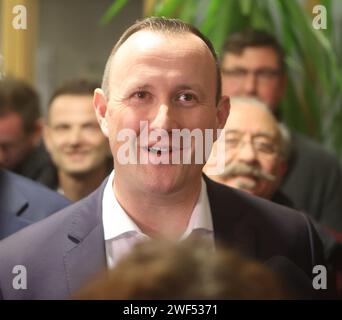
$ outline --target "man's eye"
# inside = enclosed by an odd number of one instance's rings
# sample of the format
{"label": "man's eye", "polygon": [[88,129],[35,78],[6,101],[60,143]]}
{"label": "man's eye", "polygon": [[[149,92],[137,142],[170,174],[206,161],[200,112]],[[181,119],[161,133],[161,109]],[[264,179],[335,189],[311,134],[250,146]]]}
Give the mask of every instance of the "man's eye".
{"label": "man's eye", "polygon": [[263,153],[271,154],[275,153],[275,146],[269,143],[256,141],[254,144],[255,144],[255,148],[259,151]]}
{"label": "man's eye", "polygon": [[234,138],[226,138],[225,143],[226,141],[226,144],[230,147],[235,147],[239,145],[240,143],[240,139]]}
{"label": "man's eye", "polygon": [[183,102],[190,102],[197,101],[196,97],[194,97],[196,96],[190,93],[184,93],[179,96],[179,100]]}
{"label": "man's eye", "polygon": [[223,69],[222,71],[223,75],[229,76],[232,77],[245,77],[247,75],[248,71],[244,69]]}
{"label": "man's eye", "polygon": [[148,92],[144,91],[139,91],[135,93],[134,96],[139,99],[144,99],[148,97]]}
{"label": "man's eye", "polygon": [[68,125],[58,125],[54,127],[55,130],[59,132],[66,131],[70,128],[69,127]]}
{"label": "man's eye", "polygon": [[83,129],[91,130],[95,130],[99,129],[99,127],[97,123],[87,123],[89,124],[84,124],[83,127]]}

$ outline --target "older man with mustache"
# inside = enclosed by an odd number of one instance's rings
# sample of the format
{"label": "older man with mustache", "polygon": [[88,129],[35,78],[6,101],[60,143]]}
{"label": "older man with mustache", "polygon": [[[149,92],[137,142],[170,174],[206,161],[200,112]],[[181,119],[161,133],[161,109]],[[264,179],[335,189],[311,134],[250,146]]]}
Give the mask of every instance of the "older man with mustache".
{"label": "older man with mustache", "polygon": [[209,176],[218,182],[234,187],[267,199],[273,199],[274,195],[282,204],[289,204],[287,199],[276,191],[286,170],[286,162],[290,147],[290,141],[288,132],[275,118],[264,103],[255,98],[243,97],[236,97],[231,99],[232,106],[229,118],[225,126],[225,169],[221,174]]}

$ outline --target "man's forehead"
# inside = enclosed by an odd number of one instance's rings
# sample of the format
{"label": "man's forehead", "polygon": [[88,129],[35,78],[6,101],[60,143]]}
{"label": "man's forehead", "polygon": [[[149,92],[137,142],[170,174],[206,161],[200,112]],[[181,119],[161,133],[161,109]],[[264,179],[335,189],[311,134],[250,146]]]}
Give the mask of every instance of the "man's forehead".
{"label": "man's forehead", "polygon": [[252,63],[264,63],[268,64],[268,63],[276,61],[278,64],[278,57],[277,53],[273,47],[267,46],[262,46],[256,47],[253,46],[244,48],[241,52],[225,52],[223,56],[223,64],[235,62],[245,62],[249,61]]}
{"label": "man's forehead", "polygon": [[79,94],[65,93],[67,94],[62,94],[57,96],[52,102],[51,104],[64,104],[66,101],[71,102],[75,102],[82,103],[87,102],[92,100],[93,96],[92,94]]}
{"label": "man's forehead", "polygon": [[225,127],[226,130],[256,131],[261,131],[266,132],[272,135],[277,134],[279,130],[277,122],[269,111],[259,106],[252,105],[241,103],[237,103],[232,105],[231,112]]}
{"label": "man's forehead", "polygon": [[0,119],[0,123],[9,123],[14,125],[19,124],[21,125],[23,121],[22,117],[17,112],[11,111],[9,111],[2,114],[1,113]]}
{"label": "man's forehead", "polygon": [[161,49],[164,47],[169,49],[165,49],[165,56],[173,52],[169,50],[171,46],[175,49],[194,52],[200,53],[199,52],[203,53],[208,51],[210,55],[209,49],[203,41],[197,36],[189,32],[175,33],[168,33],[160,31],[146,30],[141,30],[131,35],[117,50],[114,54],[113,60],[118,59],[130,53],[134,52],[142,56],[145,53],[149,53],[157,48]]}

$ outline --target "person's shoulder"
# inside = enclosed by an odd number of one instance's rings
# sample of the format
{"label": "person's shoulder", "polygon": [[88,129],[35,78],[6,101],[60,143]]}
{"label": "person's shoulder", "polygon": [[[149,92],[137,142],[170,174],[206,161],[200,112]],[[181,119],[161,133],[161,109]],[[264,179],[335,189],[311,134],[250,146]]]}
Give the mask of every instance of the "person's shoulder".
{"label": "person's shoulder", "polygon": [[303,213],[283,205],[275,203],[269,200],[249,194],[246,192],[232,188],[214,181],[206,177],[209,199],[215,207],[220,207],[222,211],[226,212],[226,214],[247,216],[251,221],[264,226],[273,225],[282,229],[288,229],[290,232],[296,226],[301,228],[307,225],[307,218]]}
{"label": "person's shoulder", "polygon": [[7,248],[11,251],[18,252],[15,250],[11,250],[16,247],[19,250],[26,250],[24,245],[22,249],[21,248],[22,244],[24,243],[31,247],[35,248],[35,244],[40,244],[57,242],[63,238],[67,238],[73,226],[81,225],[84,230],[88,224],[90,228],[99,223],[101,216],[101,210],[102,188],[99,188],[85,198],[72,204],[45,218],[35,223],[28,226],[8,237],[0,241],[0,254],[3,253],[2,249]]}
{"label": "person's shoulder", "polygon": [[43,185],[27,178],[6,170],[2,170],[2,175],[4,184],[10,184],[14,186],[14,188],[22,193],[30,200],[40,200],[41,203],[48,203],[51,207],[51,204],[55,203],[59,203],[64,206],[70,204],[70,201],[61,195],[54,191],[49,189]]}
{"label": "person's shoulder", "polygon": [[62,257],[65,252],[70,245],[70,235],[74,228],[79,227],[85,229],[84,225],[89,225],[89,229],[98,223],[92,220],[97,220],[96,213],[92,207],[88,208],[92,198],[87,197],[39,221],[24,228],[4,239],[0,241],[0,260],[11,263],[15,260],[15,264],[25,263],[35,265],[37,256],[51,256],[51,251],[56,256]]}
{"label": "person's shoulder", "polygon": [[[94,242],[94,236],[98,242],[98,238],[103,239],[102,216],[101,203],[102,205],[103,184],[90,195],[83,199],[36,223],[28,226],[0,241],[0,288],[7,299],[27,298],[31,299],[38,296],[53,297],[58,297],[60,292],[62,297],[66,297],[65,288],[66,288],[65,279],[66,265],[67,257],[82,257],[83,247],[82,242],[87,239],[87,245]],[[27,291],[15,292],[11,286],[12,280],[14,276],[12,271],[14,266],[26,266],[28,280],[26,282],[31,284]],[[80,247],[81,248],[77,255],[73,256],[75,248]],[[49,290],[57,285],[55,292]],[[71,264],[75,262],[73,258],[69,260]]]}

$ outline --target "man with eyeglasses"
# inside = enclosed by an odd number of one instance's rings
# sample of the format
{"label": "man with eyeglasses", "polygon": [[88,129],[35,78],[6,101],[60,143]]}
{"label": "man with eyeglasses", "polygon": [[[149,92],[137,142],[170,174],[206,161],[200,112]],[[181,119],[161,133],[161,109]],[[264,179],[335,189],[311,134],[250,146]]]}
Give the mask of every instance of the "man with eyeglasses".
{"label": "man with eyeglasses", "polygon": [[278,123],[276,119],[268,109],[266,104],[255,98],[247,97],[233,97],[231,101],[232,106],[229,117],[224,128],[225,142],[225,168],[222,174],[210,176],[213,180],[247,192],[266,199],[272,200],[276,197],[276,202],[289,205],[289,200],[277,191],[286,170],[290,142],[288,132],[283,126]]}
{"label": "man with eyeglasses", "polygon": [[[266,32],[248,29],[231,35],[224,45],[221,59],[222,75],[222,93],[229,96],[249,96],[256,97],[265,102],[274,114],[278,117],[279,113],[278,106],[286,91],[287,79],[283,50],[275,38]],[[294,203],[295,207],[311,215],[324,226],[342,232],[342,172],[338,159],[329,153],[321,146],[307,137],[291,131],[292,148],[288,162],[288,169],[280,188],[285,195]]]}

